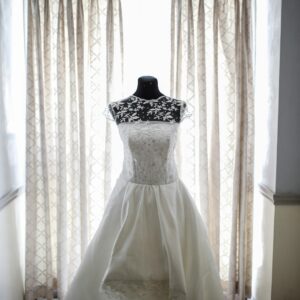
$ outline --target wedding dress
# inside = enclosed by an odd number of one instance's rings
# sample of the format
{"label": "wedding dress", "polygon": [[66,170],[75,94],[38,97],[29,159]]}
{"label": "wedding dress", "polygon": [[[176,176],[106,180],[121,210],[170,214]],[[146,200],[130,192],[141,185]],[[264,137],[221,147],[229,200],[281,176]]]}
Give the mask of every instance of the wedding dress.
{"label": "wedding dress", "polygon": [[[218,271],[212,253],[204,224],[190,193],[178,175],[174,155],[174,150],[179,123],[175,118],[176,108],[181,107],[181,120],[190,115],[185,102],[165,96],[150,100],[143,99],[132,95],[128,102],[119,101],[111,102],[110,107],[105,109],[105,115],[108,119],[116,121],[124,149],[123,168],[111,192],[100,224],[86,251],[85,255],[64,300],[182,300],[217,300],[224,299]],[[144,121],[138,111],[145,109],[145,105],[149,106],[148,112],[154,117]],[[115,114],[111,108],[121,105],[125,106]]]}

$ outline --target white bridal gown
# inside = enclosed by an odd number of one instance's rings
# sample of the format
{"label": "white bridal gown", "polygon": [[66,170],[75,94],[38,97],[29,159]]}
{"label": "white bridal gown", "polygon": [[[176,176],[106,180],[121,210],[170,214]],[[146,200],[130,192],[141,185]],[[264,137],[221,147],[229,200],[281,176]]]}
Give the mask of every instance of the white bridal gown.
{"label": "white bridal gown", "polygon": [[[175,122],[167,111],[175,110],[175,104],[181,106],[183,102],[166,96],[150,100],[131,96],[131,103],[114,116],[119,122],[118,129],[124,148],[123,168],[113,188],[107,203],[102,220],[86,251],[85,255],[64,300],[168,300],[217,300],[224,299],[217,268],[212,253],[204,224],[189,191],[178,176],[174,156],[177,132],[180,122]],[[132,112],[133,109],[142,109],[145,105],[149,105],[149,110],[156,107],[155,116],[152,121],[142,121],[140,114]],[[122,100],[109,103],[111,107],[123,105]],[[183,110],[182,116],[187,115],[186,110]],[[128,110],[131,114],[128,118]]]}

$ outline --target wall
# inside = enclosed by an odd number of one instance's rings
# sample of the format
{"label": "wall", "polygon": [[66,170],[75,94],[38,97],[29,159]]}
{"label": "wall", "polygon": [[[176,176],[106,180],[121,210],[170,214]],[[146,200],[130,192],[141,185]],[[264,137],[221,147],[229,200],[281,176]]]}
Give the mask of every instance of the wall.
{"label": "wall", "polygon": [[300,259],[299,255],[300,251],[300,241],[299,237],[300,227],[300,88],[299,84],[300,72],[300,62],[299,58],[300,48],[300,21],[299,17],[300,5],[300,1],[296,0],[291,0],[287,1],[282,1],[281,24],[280,63],[279,96],[278,129],[277,158],[276,191],[274,198],[275,207],[274,230],[272,294],[272,300],[295,300],[300,298]]}
{"label": "wall", "polygon": [[276,194],[296,194],[300,195],[300,88],[299,84],[300,72],[300,61],[299,57],[300,49],[300,20],[299,16],[300,8],[300,0],[289,0],[287,1],[282,1],[281,33],[280,78],[279,84],[280,88],[279,95],[280,99],[279,106],[278,131],[277,165],[278,169],[276,181]]}
{"label": "wall", "polygon": [[299,280],[300,276],[300,241],[299,237],[300,227],[300,103],[300,87],[299,83],[300,69],[299,55],[300,51],[300,20],[298,16],[300,9],[300,0],[268,0],[266,1],[257,1],[257,29],[258,35],[256,56],[258,59],[256,84],[256,106],[259,117],[256,121],[258,163],[256,168],[258,192],[255,197],[254,248],[258,249],[254,258],[257,273],[254,279],[254,292],[253,299],[262,300],[299,300],[300,290]]}
{"label": "wall", "polygon": [[24,280],[24,266],[25,244],[25,198],[23,194],[5,206],[0,212],[0,243],[1,247],[0,256],[0,300],[23,300]]}
{"label": "wall", "polygon": [[274,234],[273,257],[272,288],[272,300],[300,300],[300,260],[299,256],[300,250],[300,241],[299,237],[300,227],[300,205],[281,205],[276,206],[274,222]]}

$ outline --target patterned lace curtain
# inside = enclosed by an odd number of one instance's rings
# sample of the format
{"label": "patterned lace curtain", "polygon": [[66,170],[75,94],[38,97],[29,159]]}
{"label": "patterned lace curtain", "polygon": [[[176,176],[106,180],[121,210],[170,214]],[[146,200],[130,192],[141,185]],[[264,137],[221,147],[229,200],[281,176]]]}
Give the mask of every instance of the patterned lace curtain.
{"label": "patterned lace curtain", "polygon": [[182,124],[176,150],[180,171],[192,195],[207,227],[215,258],[218,264],[223,286],[228,299],[244,299],[251,296],[252,225],[253,180],[254,130],[254,113],[252,67],[251,0],[173,0],[171,7],[171,67],[170,90],[173,97],[186,100],[192,109],[193,117]]}
{"label": "patterned lace curtain", "polygon": [[108,102],[115,100],[123,86],[123,39],[121,3],[117,0],[98,1],[94,0],[28,0],[28,40],[27,77],[26,200],[26,271],[25,278],[26,299],[31,300],[42,297],[50,299],[55,295],[62,299],[78,267],[89,242],[99,224],[111,187],[112,170],[111,151],[112,123],[105,120],[101,113]]}

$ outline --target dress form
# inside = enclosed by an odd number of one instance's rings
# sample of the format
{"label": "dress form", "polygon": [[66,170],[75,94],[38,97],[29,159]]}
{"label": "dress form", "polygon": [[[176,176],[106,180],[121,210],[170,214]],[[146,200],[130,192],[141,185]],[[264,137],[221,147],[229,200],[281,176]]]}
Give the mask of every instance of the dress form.
{"label": "dress form", "polygon": [[105,112],[112,112],[106,115],[109,119],[116,121],[120,138],[123,144],[123,165],[116,182],[111,192],[100,224],[86,251],[76,274],[63,300],[114,300],[118,299],[129,300],[224,300],[219,274],[210,245],[205,226],[189,192],[177,171],[175,150],[179,127],[183,117],[188,116],[185,102],[160,94],[154,79],[151,84],[144,86],[142,77],[136,94],[125,99],[108,103]]}
{"label": "dress form", "polygon": [[143,76],[138,78],[138,85],[136,90],[134,94],[133,95],[143,99],[152,100],[150,99],[155,99],[159,97],[164,96],[159,90],[158,86],[158,82],[156,78],[152,76]]}
{"label": "dress form", "polygon": [[157,79],[152,76],[143,76],[138,78],[138,85],[134,94],[120,101],[111,102],[108,106],[110,114],[117,124],[125,122],[130,122],[138,120],[143,121],[153,121],[180,122],[184,117],[190,115],[187,111],[187,105],[185,101],[174,99],[163,94],[159,91]]}

